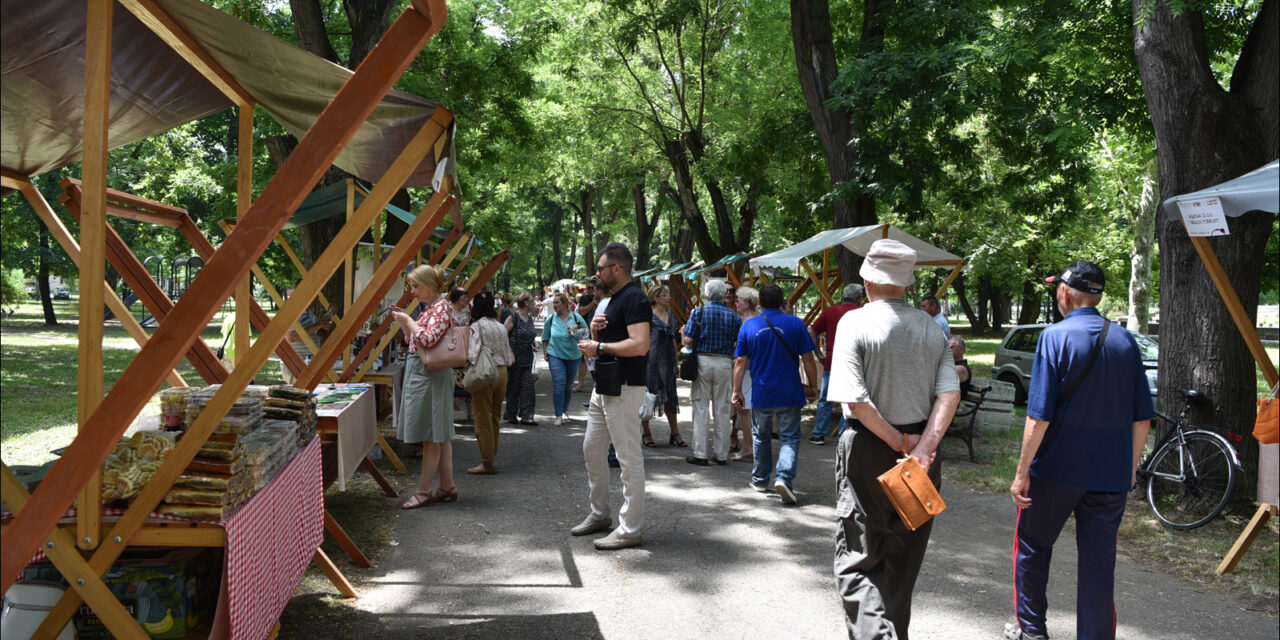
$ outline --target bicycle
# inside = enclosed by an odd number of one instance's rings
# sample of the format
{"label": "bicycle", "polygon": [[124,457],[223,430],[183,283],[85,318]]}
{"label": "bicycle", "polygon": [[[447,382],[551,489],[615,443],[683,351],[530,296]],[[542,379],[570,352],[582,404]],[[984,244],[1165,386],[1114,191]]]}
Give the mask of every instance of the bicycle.
{"label": "bicycle", "polygon": [[1202,526],[1220,514],[1226,506],[1241,472],[1239,456],[1232,442],[1241,442],[1241,437],[1212,426],[1190,424],[1188,416],[1194,406],[1212,408],[1213,402],[1209,396],[1194,390],[1180,389],[1185,405],[1176,420],[1157,411],[1156,416],[1173,426],[1157,442],[1151,454],[1138,466],[1138,477],[1145,479],[1147,500],[1157,518],[1164,524],[1175,529],[1188,530]]}

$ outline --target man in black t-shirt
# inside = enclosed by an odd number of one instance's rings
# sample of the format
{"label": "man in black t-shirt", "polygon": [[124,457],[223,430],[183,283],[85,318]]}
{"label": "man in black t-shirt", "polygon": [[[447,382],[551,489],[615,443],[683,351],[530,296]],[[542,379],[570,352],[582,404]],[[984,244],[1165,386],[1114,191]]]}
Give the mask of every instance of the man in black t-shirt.
{"label": "man in black t-shirt", "polygon": [[[591,513],[570,532],[575,536],[613,529],[608,536],[595,540],[595,548],[602,550],[615,550],[639,545],[644,514],[645,482],[641,441],[642,429],[638,412],[645,399],[651,310],[647,296],[631,279],[632,255],[621,243],[609,243],[597,256],[598,278],[610,293],[605,313],[592,316],[591,329],[596,338],[579,341],[579,347],[586,357],[596,357],[596,387],[591,396],[583,448],[587,471]],[[612,441],[620,464],[623,495],[618,527],[614,530],[608,498],[609,473],[605,454]]]}

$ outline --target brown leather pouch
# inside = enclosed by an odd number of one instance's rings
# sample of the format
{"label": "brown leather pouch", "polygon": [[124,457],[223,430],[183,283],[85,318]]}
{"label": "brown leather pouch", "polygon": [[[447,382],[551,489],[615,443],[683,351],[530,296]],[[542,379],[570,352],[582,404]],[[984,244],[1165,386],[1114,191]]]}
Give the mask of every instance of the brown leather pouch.
{"label": "brown leather pouch", "polygon": [[[946,505],[924,469],[914,457],[909,457],[877,478],[882,488],[903,522],[911,530],[915,530],[946,509]],[[903,433],[903,452],[909,451],[907,434]]]}

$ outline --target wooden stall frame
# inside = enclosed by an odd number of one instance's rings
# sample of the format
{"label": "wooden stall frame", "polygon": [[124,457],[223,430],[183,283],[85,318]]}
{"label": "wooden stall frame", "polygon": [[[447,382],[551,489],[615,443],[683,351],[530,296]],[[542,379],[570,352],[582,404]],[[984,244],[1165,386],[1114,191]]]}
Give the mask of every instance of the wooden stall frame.
{"label": "wooden stall frame", "polygon": [[[92,384],[84,370],[96,370],[100,380],[101,338],[101,323],[82,323],[80,370],[82,395],[88,399],[81,412],[81,432],[30,499],[6,480],[3,499],[9,504],[23,503],[11,525],[5,528],[0,584],[6,592],[42,538],[49,537],[50,547],[70,548],[56,522],[77,494],[88,495],[97,489],[93,481],[107,452],[197,337],[197,328],[204,326],[284,222],[284,213],[294,209],[424,45],[448,17],[443,0],[423,0],[404,12],[343,86],[259,198],[245,213],[243,229],[229,237],[170,315],[159,327],[106,398],[90,393]],[[117,637],[146,637],[134,621],[119,619],[119,601],[100,602],[92,591],[105,589],[100,576],[116,560],[226,410],[270,353],[262,341],[246,351],[245,367],[232,373],[209,407],[138,498],[84,566],[88,575],[73,581],[86,589],[74,589],[61,599],[38,632],[50,634],[64,625],[78,606],[84,590],[90,604]],[[91,3],[87,24],[85,176],[93,187],[87,187],[82,240],[82,273],[88,271],[90,282],[101,281],[105,249],[106,90],[109,85],[111,3]],[[270,324],[265,332],[279,338],[302,311],[300,305],[286,305],[283,321]],[[88,300],[81,298],[82,318],[101,311],[104,298],[90,286]],[[163,12],[143,2],[125,2],[145,20]],[[404,153],[387,173],[408,177]],[[94,93],[100,91],[103,107],[92,107]],[[317,290],[321,283],[315,278],[305,284]],[[96,325],[97,339],[84,327]],[[93,156],[101,156],[101,167],[95,166]]]}
{"label": "wooden stall frame", "polygon": [[[1238,329],[1269,385],[1275,387],[1279,378],[1275,365],[1266,351],[1254,326],[1207,238],[1201,237],[1189,237]],[[1268,518],[1277,513],[1278,506],[1260,503],[1258,509],[1216,569],[1216,573],[1223,574],[1233,571],[1265,525]]]}

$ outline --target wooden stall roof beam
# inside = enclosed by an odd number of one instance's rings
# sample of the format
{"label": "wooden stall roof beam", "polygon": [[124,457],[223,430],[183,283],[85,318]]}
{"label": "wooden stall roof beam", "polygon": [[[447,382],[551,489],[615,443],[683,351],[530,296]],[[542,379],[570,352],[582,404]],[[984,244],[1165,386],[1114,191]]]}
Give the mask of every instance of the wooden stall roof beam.
{"label": "wooden stall roof beam", "polygon": [[[297,255],[286,238],[281,234],[277,234],[276,240],[280,245],[301,276],[305,276],[307,272],[303,262]],[[318,293],[317,296],[319,301],[325,310],[331,309],[331,305],[323,293]]]}
{"label": "wooden stall roof beam", "polygon": [[[353,360],[353,370],[359,366],[359,371],[344,371],[338,380],[345,382],[361,378],[368,372],[377,356],[383,353],[396,334],[387,332],[394,323],[394,319],[389,313],[371,334],[365,345]],[[434,264],[444,257],[449,242],[462,242],[457,238],[462,232],[456,227],[447,237],[445,242],[436,249],[428,260],[428,264]],[[407,289],[396,303],[396,307],[405,308],[412,302],[414,295]],[[413,259],[418,260],[421,255],[415,255]],[[387,334],[385,339],[380,340],[384,334]],[[379,344],[374,347],[375,341]]]}
{"label": "wooden stall roof beam", "polygon": [[120,0],[121,4],[171,47],[216,88],[239,106],[252,108],[255,100],[218,64],[165,12],[151,0]]}
{"label": "wooden stall roof beam", "polygon": [[[399,243],[388,255],[384,264],[375,271],[369,284],[351,304],[346,313],[299,378],[297,384],[300,388],[313,389],[320,383],[323,375],[341,355],[343,348],[355,338],[365,320],[377,309],[377,305],[403,269],[413,259],[413,249],[406,243]],[[409,237],[416,237],[426,229],[433,229],[456,202],[449,194],[451,183],[447,178],[441,190],[433,196],[405,233]],[[361,233],[367,225],[368,220],[382,210],[401,183],[391,184],[380,182],[347,225],[361,223]],[[426,154],[437,136],[445,133],[447,127],[433,119],[407,148]]]}
{"label": "wooden stall roof beam", "polygon": [[[90,418],[87,427],[52,468],[25,509],[17,513],[0,546],[0,591],[5,591],[17,578],[30,555],[55,526],[57,521],[161,383],[166,372],[177,364],[234,286],[287,221],[287,213],[296,208],[429,39],[442,26],[438,12],[430,20],[409,9],[400,16],[339,91],[244,217],[241,228],[229,238],[176,306],[170,318],[163,322],[113,387],[106,400]],[[105,571],[126,545],[107,540],[94,555],[92,565]],[[122,531],[137,530],[155,502],[141,510],[133,509],[122,519]],[[280,327],[284,329],[301,315],[301,308]],[[75,609],[75,604],[60,613],[68,619]],[[208,432],[190,446],[191,456]],[[223,388],[238,393],[248,381],[246,377],[237,388]],[[174,468],[164,490],[182,468]]]}
{"label": "wooden stall roof beam", "polygon": [[[137,297],[159,322],[163,322],[173,310],[174,304],[154,280],[151,275],[115,231],[108,225],[107,230],[107,257],[120,275],[133,290]],[[194,340],[187,349],[186,356],[203,380],[210,384],[221,383],[226,379],[227,371],[211,349],[201,340]],[[79,190],[75,185],[67,184],[68,191],[58,198],[76,218],[80,220]]]}
{"label": "wooden stall roof beam", "polygon": [[[6,181],[4,186],[19,189],[48,229],[50,233],[78,267],[81,260],[81,252],[78,244],[41,193],[25,178],[10,183]],[[104,297],[108,307],[140,347],[149,339],[148,335],[111,287],[105,280],[102,284]],[[170,372],[166,379],[173,386],[187,386],[186,380],[175,370]]]}
{"label": "wooden stall roof beam", "polygon": [[478,251],[478,245],[473,245],[469,250],[457,267],[453,269],[452,275],[446,280],[445,285],[446,293],[454,287],[458,287],[464,282],[463,277],[466,268]]}
{"label": "wooden stall roof beam", "polygon": [[[256,261],[251,267],[251,272],[258,278],[260,283],[269,296],[277,306],[283,306],[284,298],[269,280]],[[318,348],[308,333],[299,323],[295,322],[292,328],[312,355],[317,352]],[[293,369],[289,361],[285,360],[282,355],[282,359],[294,377],[305,368],[305,362],[299,357],[297,361],[297,370]],[[220,228],[228,235],[234,230],[234,224],[225,219],[218,222]],[[257,310],[265,317],[265,312],[259,306]],[[332,371],[326,378],[334,381]],[[262,321],[261,326],[265,326],[270,319]],[[297,355],[290,345],[287,349]],[[255,324],[257,319],[257,313],[255,313]],[[278,356],[281,351],[277,350]]]}
{"label": "wooden stall roof beam", "polygon": [[472,232],[468,230],[464,232],[462,239],[450,249],[449,253],[446,256],[440,263],[440,267],[447,269],[448,266],[467,244],[473,236]]}
{"label": "wooden stall roof beam", "polygon": [[[69,529],[59,527],[52,531],[50,537],[43,550],[79,596],[84,599],[115,637],[146,640],[148,636],[101,580],[100,574],[94,572],[76,549],[75,539]],[[0,492],[6,505],[14,511],[20,510],[27,502],[30,496],[10,468],[0,462]],[[55,637],[57,629],[50,629],[49,637]],[[39,637],[38,633],[32,637]]]}
{"label": "wooden stall roof beam", "polygon": [[509,258],[509,249],[504,249],[493,257],[479,270],[475,273],[465,286],[469,296],[473,297],[483,289],[497,272],[506,262]]}
{"label": "wooden stall roof beam", "polygon": [[[183,219],[189,217],[185,210],[114,189],[106,189],[107,212],[118,217],[175,228],[181,226]],[[83,189],[83,181],[68,176],[59,183],[66,189],[70,184],[81,190]]]}
{"label": "wooden stall roof beam", "polygon": [[1262,344],[1253,321],[1248,316],[1238,296],[1207,239],[1203,237],[1190,237],[1192,242],[1221,297],[1226,305],[1241,335],[1261,370],[1269,386],[1276,386],[1278,379],[1276,367]]}

